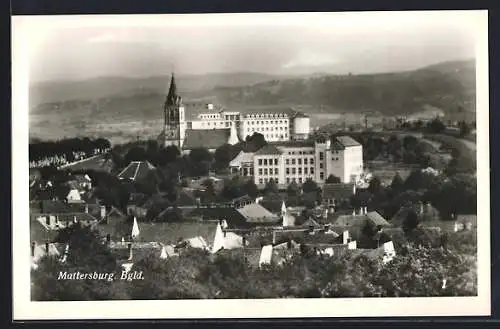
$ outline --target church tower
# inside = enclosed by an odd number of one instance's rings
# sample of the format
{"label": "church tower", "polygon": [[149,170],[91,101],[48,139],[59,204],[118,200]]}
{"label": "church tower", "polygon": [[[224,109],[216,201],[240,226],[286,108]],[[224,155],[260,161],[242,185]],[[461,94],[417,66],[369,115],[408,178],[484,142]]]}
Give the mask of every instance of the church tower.
{"label": "church tower", "polygon": [[182,98],[177,93],[177,88],[174,74],[172,74],[169,90],[163,107],[164,117],[164,125],[162,134],[163,140],[163,145],[166,147],[174,144],[180,150],[183,144],[185,133],[185,118],[184,107],[182,103]]}

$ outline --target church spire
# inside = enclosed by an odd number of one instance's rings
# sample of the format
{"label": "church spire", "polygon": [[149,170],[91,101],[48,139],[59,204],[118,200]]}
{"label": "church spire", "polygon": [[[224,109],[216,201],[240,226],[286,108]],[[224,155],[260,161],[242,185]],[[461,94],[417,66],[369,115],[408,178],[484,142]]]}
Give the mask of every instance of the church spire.
{"label": "church spire", "polygon": [[177,103],[178,98],[176,85],[174,73],[172,72],[171,82],[170,85],[166,101],[166,106],[170,106],[178,104]]}

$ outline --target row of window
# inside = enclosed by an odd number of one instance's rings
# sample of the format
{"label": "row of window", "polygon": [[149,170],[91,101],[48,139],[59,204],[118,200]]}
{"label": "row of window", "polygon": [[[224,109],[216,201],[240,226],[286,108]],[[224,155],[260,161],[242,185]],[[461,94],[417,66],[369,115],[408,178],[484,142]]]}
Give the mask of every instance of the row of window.
{"label": "row of window", "polygon": [[210,115],[206,114],[202,114],[201,116],[200,114],[200,118],[205,119],[220,119],[220,115],[216,114]]}
{"label": "row of window", "polygon": [[[274,131],[274,129],[275,127],[258,127],[256,128],[247,128],[247,129],[248,132],[252,132],[257,131],[257,132],[264,131]],[[288,129],[288,127],[287,127],[279,126],[281,127],[277,127],[276,126],[276,131],[280,130],[281,131],[287,131]]]}
{"label": "row of window", "polygon": [[286,183],[289,184],[292,182],[297,183],[297,180],[299,184],[300,184],[304,182],[308,179],[314,180],[312,176],[309,177],[303,178],[304,177],[299,177],[298,180],[294,177],[291,178],[287,177],[286,179]]}
{"label": "row of window", "polygon": [[297,174],[302,175],[303,172],[305,175],[310,174],[314,174],[314,167],[310,167],[309,169],[308,167],[300,168],[302,167],[296,168],[295,167],[289,168],[288,167],[285,169],[286,175],[288,175],[292,174],[293,175]]}
{"label": "row of window", "polygon": [[261,124],[270,125],[268,124],[274,125],[283,124],[287,124],[289,123],[285,120],[269,120],[267,121],[249,121],[248,124],[251,125],[263,125]]}
{"label": "row of window", "polygon": [[285,161],[286,165],[289,165],[291,162],[291,165],[295,165],[297,161],[298,166],[299,165],[302,165],[302,161],[304,165],[310,164],[314,164],[314,158],[307,158],[301,159],[303,158],[299,158],[297,159],[286,159]]}
{"label": "row of window", "polygon": [[289,151],[288,153],[289,155],[293,155],[297,154],[302,155],[314,154],[314,150],[310,150],[312,151]]}
{"label": "row of window", "polygon": [[262,158],[258,159],[258,164],[261,165],[278,165],[278,158]]}
{"label": "row of window", "polygon": [[244,116],[247,118],[286,118],[288,117],[287,114],[281,113],[265,113],[261,114],[248,114]]}
{"label": "row of window", "polygon": [[278,168],[259,168],[259,175],[278,175],[279,173],[279,172]]}
{"label": "row of window", "polygon": [[260,178],[259,180],[259,184],[266,184],[272,179],[277,183],[278,181],[278,177],[272,177],[270,178]]}

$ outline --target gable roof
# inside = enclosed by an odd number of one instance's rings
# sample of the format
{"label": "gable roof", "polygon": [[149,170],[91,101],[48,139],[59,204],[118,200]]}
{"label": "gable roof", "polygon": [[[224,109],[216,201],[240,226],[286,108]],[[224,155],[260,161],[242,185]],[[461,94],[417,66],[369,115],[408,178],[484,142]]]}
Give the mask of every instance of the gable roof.
{"label": "gable roof", "polygon": [[334,199],[339,199],[348,198],[354,194],[354,191],[355,185],[350,183],[349,184],[337,183],[326,183],[328,184],[324,184],[322,191],[323,198]]}
{"label": "gable roof", "polygon": [[129,180],[134,181],[140,180],[146,177],[150,171],[156,169],[153,165],[147,161],[131,161],[129,165],[118,174],[118,179],[125,179]]}
{"label": "gable roof", "polygon": [[332,141],[331,148],[335,150],[341,150],[347,148],[345,147],[361,146],[361,144],[349,136],[335,136]]}
{"label": "gable roof", "polygon": [[340,215],[334,223],[334,226],[360,226],[364,224],[367,220],[372,222],[376,226],[390,227],[392,225],[384,219],[378,212],[372,211],[362,215]]}
{"label": "gable roof", "polygon": [[267,144],[261,148],[256,152],[255,151],[255,155],[279,155],[283,153],[275,146],[271,144]]}
{"label": "gable roof", "polygon": [[215,207],[211,208],[207,207],[199,207],[201,208],[196,208],[184,215],[185,219],[186,218],[200,219],[204,221],[213,221],[226,220],[229,228],[247,228],[250,226],[247,222],[245,217],[233,207]]}
{"label": "gable roof", "polygon": [[230,128],[224,129],[187,129],[185,139],[182,148],[188,150],[198,148],[215,149],[219,147],[228,143],[230,132]]}
{"label": "gable roof", "polygon": [[252,152],[248,152],[240,151],[236,157],[231,160],[229,166],[239,166],[243,163],[253,163],[253,159],[254,153]]}
{"label": "gable roof", "polygon": [[279,221],[279,216],[275,215],[259,204],[253,203],[245,206],[236,210],[240,213],[240,214],[246,218],[247,222],[256,223],[266,223]]}
{"label": "gable roof", "polygon": [[371,211],[366,214],[366,217],[376,226],[382,226],[386,227],[391,226],[391,224],[385,220],[385,218],[380,215],[377,211]]}

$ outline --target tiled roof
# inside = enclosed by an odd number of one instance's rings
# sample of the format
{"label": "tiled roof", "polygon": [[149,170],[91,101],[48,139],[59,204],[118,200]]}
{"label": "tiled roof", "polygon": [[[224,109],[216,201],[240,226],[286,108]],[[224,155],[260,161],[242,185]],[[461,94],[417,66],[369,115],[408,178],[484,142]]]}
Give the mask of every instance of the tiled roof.
{"label": "tiled roof", "polygon": [[211,221],[226,220],[230,228],[248,228],[249,224],[247,222],[245,217],[233,207],[223,207],[205,208],[199,207],[201,208],[196,208],[191,211],[184,216],[186,218],[196,219],[200,219],[204,221]]}
{"label": "tiled roof", "polygon": [[147,161],[132,161],[123,171],[118,174],[118,179],[125,179],[135,181],[143,179],[147,176],[150,171],[156,169],[153,165]]}
{"label": "tiled roof", "polygon": [[363,215],[340,215],[334,223],[334,226],[340,227],[344,226],[360,226],[364,224],[368,220],[372,222],[376,226],[390,227],[392,225],[386,221],[378,212],[373,211]]}
{"label": "tiled roof", "polygon": [[273,142],[269,143],[277,147],[281,147],[285,148],[287,147],[291,148],[306,147],[314,147],[314,141],[312,140],[292,140],[288,141],[281,141]]}
{"label": "tiled roof", "polygon": [[271,144],[267,144],[261,148],[256,152],[255,151],[255,155],[279,155],[283,153],[275,146]]}
{"label": "tiled roof", "polygon": [[386,221],[378,212],[374,211],[370,212],[369,211],[366,215],[370,221],[377,226],[380,226],[378,225],[385,227],[391,226],[391,224]]}
{"label": "tiled roof", "polygon": [[343,149],[347,147],[358,146],[362,145],[361,144],[349,136],[338,136],[333,139],[332,144],[332,149]]}
{"label": "tiled roof", "polygon": [[[264,106],[241,107],[238,107],[240,108],[234,110],[235,112],[239,112],[243,115],[242,116],[246,115],[257,114],[285,114],[289,117],[292,117],[295,113],[295,112],[291,107],[287,107],[276,105],[266,105]],[[228,111],[232,111],[233,110],[226,110]]]}
{"label": "tiled roof", "polygon": [[348,198],[354,194],[354,184],[347,184],[337,183],[335,184],[332,183],[328,184],[324,184],[322,191],[323,198],[328,198],[341,199]]}
{"label": "tiled roof", "polygon": [[201,130],[195,129],[186,129],[186,135],[184,143],[182,148],[188,150],[197,148],[216,149],[221,146],[227,144],[229,139],[230,133],[230,129],[205,129]]}
{"label": "tiled roof", "polygon": [[248,204],[241,208],[237,209],[240,214],[246,218],[247,222],[258,223],[265,223],[276,222],[280,220],[278,216],[270,212],[265,208],[258,204],[254,203],[252,204]]}
{"label": "tiled roof", "polygon": [[254,153],[252,152],[248,152],[240,151],[240,153],[233,159],[231,161],[229,165],[232,166],[239,166],[243,163],[253,163],[253,159]]}

